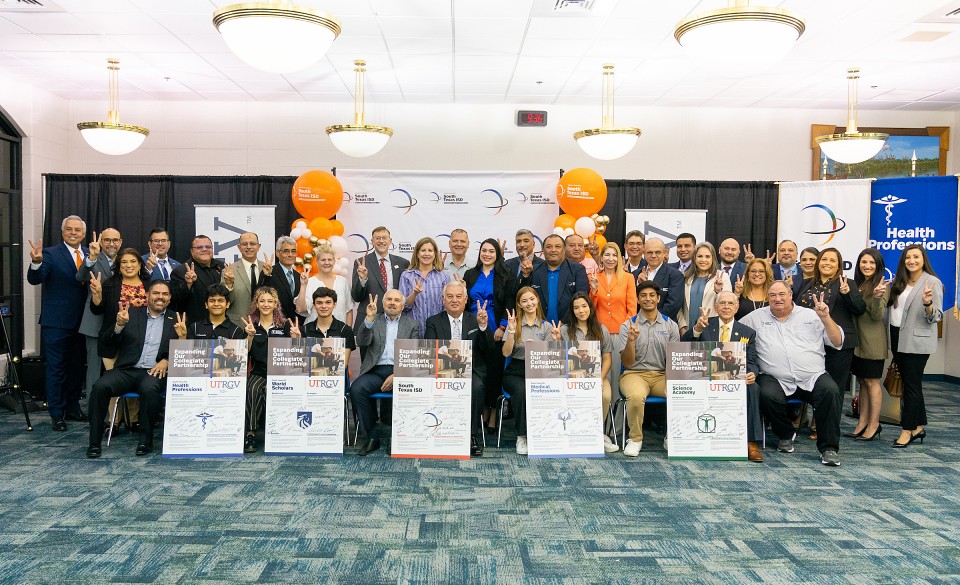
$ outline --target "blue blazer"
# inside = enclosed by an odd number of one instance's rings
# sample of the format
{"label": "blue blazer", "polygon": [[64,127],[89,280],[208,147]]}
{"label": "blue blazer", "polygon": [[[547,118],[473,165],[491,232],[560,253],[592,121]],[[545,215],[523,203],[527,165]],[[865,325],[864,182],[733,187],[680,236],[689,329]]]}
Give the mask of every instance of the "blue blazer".
{"label": "blue blazer", "polygon": [[[797,298],[803,278],[802,273],[798,267],[796,274],[793,278],[792,289],[793,297]],[[783,274],[779,263],[773,264],[772,269],[774,280],[784,280]]]}
{"label": "blue blazer", "polygon": [[667,265],[661,265],[653,280],[661,287],[661,296],[658,308],[661,314],[668,316],[671,320],[676,321],[679,312],[683,304],[685,295],[684,284],[684,277],[677,269]]}
{"label": "blue blazer", "polygon": [[[170,281],[169,274],[172,274],[174,269],[182,264],[168,255],[167,260],[170,266],[168,270],[168,278],[165,280]],[[155,267],[149,277],[149,282],[153,282],[155,280],[163,280],[163,276],[159,267]],[[146,263],[149,257],[149,253],[142,256],[142,260]]]}
{"label": "blue blazer", "polygon": [[[41,326],[77,331],[83,316],[87,295],[88,281],[77,281],[76,261],[67,250],[66,246],[62,242],[54,246],[43,249],[43,261],[37,270],[27,269],[27,279],[30,285],[43,285],[41,293],[41,312],[39,322]],[[88,253],[88,249],[81,247],[85,258]]]}
{"label": "blue blazer", "polygon": [[[560,320],[565,320],[572,297],[577,292],[589,293],[590,288],[585,269],[582,265],[564,259],[558,268],[559,274],[557,308],[557,313]],[[525,286],[531,286],[537,291],[545,314],[547,313],[548,299],[548,266],[545,261],[535,267],[528,278],[521,277],[517,281],[516,291]]]}
{"label": "blue blazer", "polygon": [[[731,286],[735,285],[738,277],[745,277],[746,263],[738,260],[732,266],[729,274]],[[718,268],[723,271],[723,266],[721,262]]]}

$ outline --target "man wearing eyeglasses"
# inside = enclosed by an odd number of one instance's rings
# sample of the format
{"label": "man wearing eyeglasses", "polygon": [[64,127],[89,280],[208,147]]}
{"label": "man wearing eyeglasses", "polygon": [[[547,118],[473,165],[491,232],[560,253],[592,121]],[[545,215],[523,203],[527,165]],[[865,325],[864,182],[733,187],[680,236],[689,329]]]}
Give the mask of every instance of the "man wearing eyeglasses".
{"label": "man wearing eyeglasses", "polygon": [[[710,308],[703,309],[697,322],[682,335],[681,341],[728,342],[746,342],[747,422],[748,460],[755,462],[763,462],[763,456],[759,444],[763,437],[763,432],[759,409],[759,388],[756,384],[756,377],[759,372],[755,330],[733,318],[740,304],[737,297],[732,291],[722,291],[716,298],[714,308],[718,317],[710,317]],[[718,369],[727,369],[726,363],[720,363]]]}
{"label": "man wearing eyeglasses", "polygon": [[207,235],[196,235],[191,244],[191,261],[186,262],[174,269],[171,275],[171,284],[173,301],[181,312],[186,312],[188,321],[193,322],[206,318],[207,312],[205,305],[208,286],[221,282],[221,275],[224,268],[223,262],[213,257],[213,242]]}
{"label": "man wearing eyeglasses", "polygon": [[295,263],[297,256],[297,248],[296,241],[288,236],[281,236],[276,242],[275,264],[268,261],[263,263],[263,275],[260,281],[260,285],[269,286],[276,289],[284,317],[290,319],[295,323],[303,324],[303,319],[296,310],[296,301],[301,289],[301,275],[295,268]]}
{"label": "man wearing eyeglasses", "polygon": [[[230,304],[225,315],[234,323],[240,324],[242,319],[247,318],[253,294],[262,283],[265,276],[262,262],[257,259],[261,246],[257,234],[250,232],[246,232],[240,235],[237,246],[242,257],[230,265],[226,266],[222,274],[222,282],[230,292],[229,300]],[[293,316],[284,314],[289,317]]]}
{"label": "man wearing eyeglasses", "polygon": [[170,257],[168,254],[171,244],[169,236],[166,230],[160,226],[150,231],[148,238],[148,249],[149,253],[142,256],[147,269],[151,271],[150,277],[150,281],[159,280],[170,281],[170,275],[181,263]]}
{"label": "man wearing eyeglasses", "polygon": [[[104,283],[113,273],[114,260],[122,245],[122,239],[119,231],[113,228],[105,228],[98,237],[95,231],[89,246],[89,254],[78,270],[76,276],[77,282],[88,283],[92,279],[98,279]],[[85,388],[88,395],[92,391],[93,385],[100,377],[102,362],[98,352],[98,343],[102,321],[102,315],[93,314],[90,307],[90,298],[92,293],[88,292],[80,325],[79,332],[85,336],[87,360],[87,368],[85,382]]]}

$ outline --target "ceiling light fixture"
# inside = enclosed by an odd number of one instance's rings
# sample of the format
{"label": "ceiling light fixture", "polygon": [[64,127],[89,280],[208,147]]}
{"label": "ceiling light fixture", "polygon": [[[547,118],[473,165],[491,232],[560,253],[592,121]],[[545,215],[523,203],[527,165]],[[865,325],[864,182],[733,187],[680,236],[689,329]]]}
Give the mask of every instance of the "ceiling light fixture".
{"label": "ceiling light fixture", "polygon": [[697,14],[681,21],[675,28],[674,37],[702,67],[722,76],[743,77],[764,71],[784,58],[805,30],[805,24],[802,19],[783,9],[762,7],[751,7],[748,0],[731,0],[728,7]]}
{"label": "ceiling light fixture", "polygon": [[289,73],[305,69],[322,58],[342,30],[337,17],[309,8],[295,5],[286,0],[275,2],[257,2],[243,3],[226,6],[214,12],[213,23],[231,50],[243,61],[255,68],[272,73]]}
{"label": "ceiling light fixture", "polygon": [[364,119],[365,100],[363,75],[365,71],[365,60],[354,60],[355,67],[354,122],[350,124],[331,125],[325,129],[336,149],[349,156],[358,157],[367,157],[377,153],[384,147],[393,134],[393,130],[388,127],[365,124]]}
{"label": "ceiling light fixture", "polygon": [[102,153],[110,155],[122,155],[130,153],[138,148],[149,134],[149,130],[145,127],[119,123],[119,116],[118,75],[119,63],[117,59],[109,58],[108,63],[108,116],[106,122],[85,122],[77,124],[77,128],[89,146]]}
{"label": "ceiling light fixture", "polygon": [[852,164],[862,162],[875,156],[882,148],[889,135],[884,133],[860,133],[857,126],[858,110],[857,87],[860,69],[856,67],[852,67],[848,69],[848,88],[847,125],[845,131],[841,134],[820,135],[815,139],[821,150],[826,156],[840,163]]}
{"label": "ceiling light fixture", "polygon": [[590,156],[603,160],[611,160],[619,158],[625,155],[634,147],[641,132],[639,128],[629,127],[614,127],[614,64],[603,64],[602,126],[598,128],[582,130],[577,132],[573,136],[579,146]]}

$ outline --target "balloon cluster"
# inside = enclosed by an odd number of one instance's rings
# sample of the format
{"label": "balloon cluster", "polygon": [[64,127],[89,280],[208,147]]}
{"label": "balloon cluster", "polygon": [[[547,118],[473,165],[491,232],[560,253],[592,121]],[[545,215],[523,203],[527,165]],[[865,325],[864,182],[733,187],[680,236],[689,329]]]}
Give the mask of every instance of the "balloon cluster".
{"label": "balloon cluster", "polygon": [[606,201],[607,191],[605,182],[599,174],[592,170],[584,168],[577,168],[565,173],[558,182],[557,195],[559,205],[565,213],[559,216],[555,222],[554,233],[563,237],[575,234],[595,242],[601,250],[607,242],[604,234],[610,221],[609,217],[598,215]]}
{"label": "balloon cluster", "polygon": [[291,223],[290,237],[297,242],[297,256],[295,266],[300,267],[309,266],[312,275],[319,271],[314,263],[317,259],[316,247],[325,244],[331,246],[337,259],[332,272],[345,276],[349,275],[350,267],[349,260],[344,257],[349,249],[343,235],[346,227],[339,221],[333,218],[343,203],[343,190],[338,180],[330,173],[319,170],[305,172],[294,183],[291,196],[294,207],[302,216]]}

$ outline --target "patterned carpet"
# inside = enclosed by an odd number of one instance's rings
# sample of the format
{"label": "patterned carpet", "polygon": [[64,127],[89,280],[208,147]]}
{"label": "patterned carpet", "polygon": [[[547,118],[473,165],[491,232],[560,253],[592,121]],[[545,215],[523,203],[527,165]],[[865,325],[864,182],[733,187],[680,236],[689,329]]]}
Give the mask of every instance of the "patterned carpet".
{"label": "patterned carpet", "polygon": [[[514,454],[512,435],[501,450],[489,448],[484,458],[463,462],[391,460],[383,450],[369,457],[317,458],[247,456],[238,460],[162,460],[158,454],[134,458],[135,437],[121,434],[98,461],[85,460],[86,425],[72,422],[67,433],[52,433],[48,418],[35,414],[35,431],[25,433],[22,415],[0,413],[0,583],[321,583],[344,584],[490,583],[958,583],[960,576],[960,431],[955,423],[960,407],[956,384],[926,384],[930,421],[928,442],[898,452],[889,448],[897,429],[887,426],[878,442],[860,443],[844,438],[840,469],[820,466],[813,442],[801,437],[795,454],[783,455],[768,447],[765,463],[669,461],[653,432],[639,458],[527,460]],[[845,417],[844,431],[854,423]]]}

